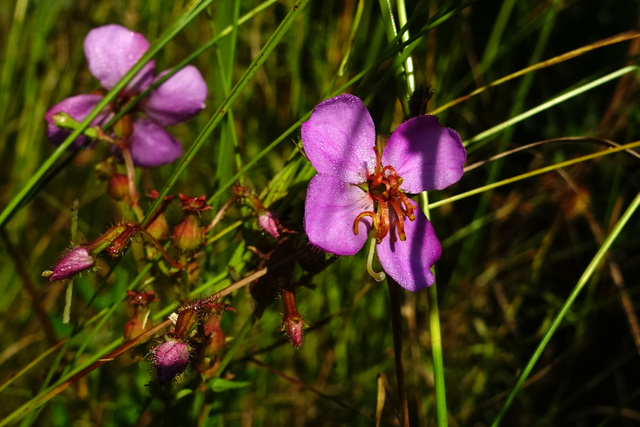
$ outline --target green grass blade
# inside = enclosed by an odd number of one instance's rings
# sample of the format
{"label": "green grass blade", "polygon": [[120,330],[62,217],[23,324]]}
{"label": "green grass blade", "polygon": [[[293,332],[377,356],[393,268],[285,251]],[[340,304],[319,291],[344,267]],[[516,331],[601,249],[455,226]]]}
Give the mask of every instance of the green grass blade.
{"label": "green grass blade", "polygon": [[562,322],[565,316],[582,289],[588,282],[600,264],[604,259],[611,246],[615,241],[622,231],[624,227],[640,205],[640,194],[639,192],[610,233],[596,254],[587,267],[571,293],[556,316],[521,374],[502,408],[492,424],[492,427],[498,426],[515,399],[543,351],[555,332]]}

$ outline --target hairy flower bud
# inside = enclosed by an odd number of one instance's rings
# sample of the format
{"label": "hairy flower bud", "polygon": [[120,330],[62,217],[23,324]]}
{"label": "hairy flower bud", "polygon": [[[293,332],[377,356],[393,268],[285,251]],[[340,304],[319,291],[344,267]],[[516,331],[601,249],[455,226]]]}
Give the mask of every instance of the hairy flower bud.
{"label": "hairy flower bud", "polygon": [[85,270],[95,266],[95,259],[84,246],[77,246],[69,251],[55,266],[52,271],[48,270],[42,273],[43,277],[48,277],[50,281],[68,279]]}
{"label": "hairy flower bud", "polygon": [[275,238],[278,238],[280,235],[278,227],[277,221],[273,215],[270,211],[263,211],[258,217],[258,225],[265,231]]}
{"label": "hairy flower bud", "polygon": [[283,288],[282,293],[282,297],[284,305],[284,309],[283,324],[282,328],[291,342],[296,348],[300,348],[303,340],[303,335],[305,323],[303,318],[299,313],[296,305],[295,292],[295,288],[292,283],[288,282]]}
{"label": "hairy flower bud", "polygon": [[287,317],[283,318],[283,328],[286,334],[291,342],[295,346],[299,348],[301,345],[303,340],[304,324],[304,319],[298,314],[297,316]]}
{"label": "hairy flower bud", "polygon": [[188,344],[181,340],[174,339],[170,339],[160,345],[155,349],[153,354],[154,358],[154,363],[156,370],[157,380],[159,384],[167,384],[186,369],[189,362],[190,353],[190,349]]}

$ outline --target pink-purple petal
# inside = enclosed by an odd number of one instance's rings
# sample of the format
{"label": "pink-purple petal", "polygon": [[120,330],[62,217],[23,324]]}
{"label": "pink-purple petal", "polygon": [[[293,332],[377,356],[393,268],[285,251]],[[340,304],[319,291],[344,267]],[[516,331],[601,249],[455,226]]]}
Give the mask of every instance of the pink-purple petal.
{"label": "pink-purple petal", "polygon": [[[63,112],[67,114],[77,121],[83,121],[102,99],[103,95],[85,94],[67,98],[52,107],[45,115],[45,119],[47,122],[47,135],[51,142],[58,146],[73,132],[69,129],[61,128],[55,125],[53,119],[54,114]],[[104,110],[92,121],[92,125],[102,124],[111,112]],[[88,139],[84,136],[78,136],[71,147],[78,148],[87,143]]]}
{"label": "pink-purple petal", "polygon": [[144,118],[138,118],[134,123],[134,128],[130,150],[135,165],[142,167],[154,167],[173,162],[181,156],[183,151],[181,144],[170,134],[165,129],[149,120]]}
{"label": "pink-purple petal", "polygon": [[440,125],[436,116],[427,115],[415,117],[400,125],[390,137],[382,155],[382,165],[391,165],[403,180],[402,189],[413,194],[434,189],[441,190],[456,182],[461,178],[466,157],[466,152],[462,144],[460,136],[453,130]]}
{"label": "pink-purple petal", "polygon": [[[193,66],[186,66],[154,90],[145,102],[144,110],[148,117],[157,123],[167,127],[187,120],[193,117],[205,107],[205,103],[208,93],[207,85],[198,69]],[[165,71],[158,76],[157,80],[161,78],[168,71]]]}
{"label": "pink-purple petal", "polygon": [[[144,36],[119,25],[106,25],[91,30],[87,35],[84,42],[84,48],[90,71],[101,83],[103,87],[109,90],[113,88],[116,84],[142,56],[149,49],[149,44]],[[130,94],[138,94],[150,86],[153,80],[154,68],[154,63],[150,60],[127,86],[125,91]]]}
{"label": "pink-purple petal", "polygon": [[367,175],[375,169],[376,161],[373,149],[376,140],[374,123],[364,103],[357,97],[349,94],[345,94],[327,100],[316,106],[308,121],[302,124],[301,132],[304,149],[311,162],[319,173],[332,175],[344,181],[356,184],[366,182]]}
{"label": "pink-purple petal", "polygon": [[409,291],[416,292],[434,284],[435,278],[430,269],[441,256],[441,247],[432,225],[420,210],[416,208],[414,221],[405,220],[404,227],[407,240],[401,242],[398,238],[394,243],[387,235],[377,247],[380,262],[385,272],[395,280],[400,286]]}
{"label": "pink-purple petal", "polygon": [[361,219],[357,236],[354,232],[354,223],[357,216],[364,211],[372,211],[373,203],[371,197],[359,188],[330,175],[318,174],[310,182],[307,192],[305,207],[304,227],[311,243],[326,251],[339,255],[353,255],[360,250],[368,238],[371,227],[371,219],[367,217]]}

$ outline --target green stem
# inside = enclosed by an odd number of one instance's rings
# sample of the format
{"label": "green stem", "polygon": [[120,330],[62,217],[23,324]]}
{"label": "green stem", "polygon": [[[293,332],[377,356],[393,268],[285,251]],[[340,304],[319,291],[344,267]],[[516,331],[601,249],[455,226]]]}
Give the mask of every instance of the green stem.
{"label": "green stem", "polygon": [[[340,94],[353,85],[363,79],[373,71],[378,69],[383,62],[397,55],[398,50],[408,46],[410,47],[404,50],[402,54],[395,59],[400,63],[406,59],[417,45],[412,43],[428,32],[428,31],[437,27],[453,17],[457,13],[466,7],[467,2],[463,4],[453,10],[433,19],[433,21],[427,25],[415,35],[409,38],[408,42],[403,42],[396,45],[394,43],[399,42],[401,36],[396,36],[396,38],[390,42],[390,47],[383,52],[376,63],[355,75],[336,90],[328,93],[325,99],[336,96]],[[302,122],[306,121],[310,117],[312,110],[309,111],[276,139],[272,142],[259,153],[251,158],[251,160],[230,179],[221,186],[208,201],[211,206],[212,204],[260,160],[264,157],[301,126]],[[372,89],[370,93],[376,93],[376,89]],[[381,79],[386,81],[386,76]],[[400,34],[404,33],[401,28]],[[365,100],[365,104],[369,101]]]}
{"label": "green stem", "polygon": [[401,403],[401,425],[404,427],[409,427],[409,419],[408,402],[403,357],[401,308],[399,286],[390,276],[387,281],[389,290],[391,310],[392,327],[394,344],[395,366],[398,391]]}
{"label": "green stem", "polygon": [[[406,96],[408,100],[415,91],[415,79],[413,62],[411,56],[408,56],[405,61],[404,67],[404,71],[407,90]],[[398,22],[400,27],[404,27],[408,24],[405,0],[397,0],[398,16]],[[407,30],[402,34],[401,38],[402,42],[407,42],[409,39],[409,31]]]}
{"label": "green stem", "polygon": [[[429,302],[428,309],[429,323],[433,362],[435,389],[437,416],[437,423],[438,427],[444,427],[448,426],[445,382],[441,332],[439,313],[437,287],[435,283],[428,288],[428,298]],[[430,219],[429,205],[427,192],[423,192],[419,194],[419,203],[420,209],[424,212],[428,219]]]}
{"label": "green stem", "polygon": [[492,424],[492,427],[497,427],[515,399],[518,392],[522,389],[523,385],[546,346],[559,326],[583,287],[588,283],[597,268],[604,259],[608,251],[613,243],[620,234],[623,228],[640,205],[640,193],[638,193],[630,205],[615,226],[585,270],[571,293],[556,316],[521,374],[502,408]]}

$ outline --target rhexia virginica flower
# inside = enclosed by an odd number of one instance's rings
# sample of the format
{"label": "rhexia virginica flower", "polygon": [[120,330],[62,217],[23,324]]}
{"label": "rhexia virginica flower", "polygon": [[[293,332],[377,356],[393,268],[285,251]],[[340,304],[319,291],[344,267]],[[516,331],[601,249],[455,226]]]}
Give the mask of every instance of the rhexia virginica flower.
{"label": "rhexia virginica flower", "polygon": [[340,255],[353,255],[361,249],[372,230],[377,241],[378,256],[383,269],[405,289],[415,292],[434,284],[435,278],[430,269],[441,256],[441,247],[432,225],[418,207],[405,193],[414,194],[433,189],[441,190],[458,181],[462,175],[466,154],[459,135],[453,130],[439,125],[437,117],[428,115],[415,117],[400,125],[390,137],[382,154],[375,147],[376,137],[374,123],[364,103],[356,96],[345,94],[325,101],[316,106],[309,120],[302,124],[301,133],[305,152],[318,173],[310,182],[305,203],[305,229],[311,243],[328,252]]}
{"label": "rhexia virginica flower", "polygon": [[[182,146],[174,137],[163,128],[188,120],[204,108],[208,91],[207,86],[200,72],[193,66],[186,66],[154,90],[134,108],[132,134],[129,142],[131,155],[135,165],[143,167],[153,167],[172,162],[182,155]],[[90,30],[84,42],[84,49],[91,74],[97,78],[106,90],[111,90],[150,47],[144,36],[118,25],[107,25]],[[96,94],[84,94],[68,98],[55,105],[46,113],[45,118],[48,123],[47,133],[50,140],[58,146],[72,131],[55,125],[53,115],[64,111],[75,120],[82,121],[102,99],[104,95]],[[135,96],[147,89],[166,72],[154,78],[154,62],[150,61],[118,95],[117,99],[97,116],[91,125],[100,125],[106,123],[115,113]],[[71,147],[80,148],[88,142],[86,136],[79,136]]]}

